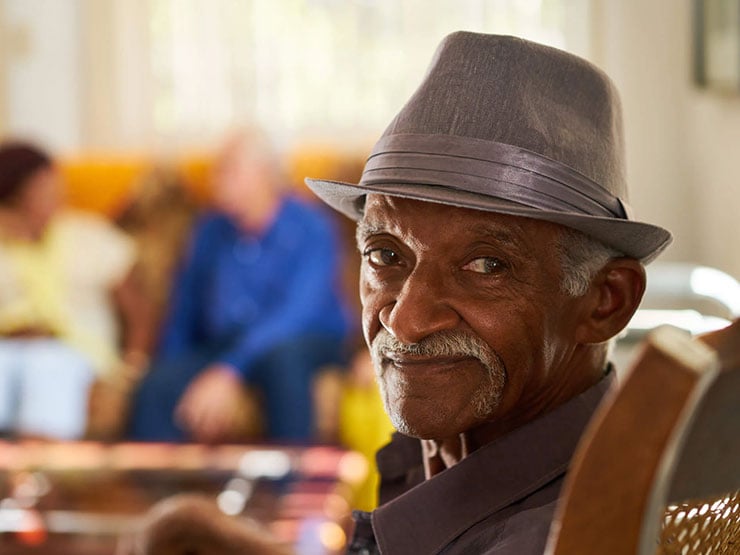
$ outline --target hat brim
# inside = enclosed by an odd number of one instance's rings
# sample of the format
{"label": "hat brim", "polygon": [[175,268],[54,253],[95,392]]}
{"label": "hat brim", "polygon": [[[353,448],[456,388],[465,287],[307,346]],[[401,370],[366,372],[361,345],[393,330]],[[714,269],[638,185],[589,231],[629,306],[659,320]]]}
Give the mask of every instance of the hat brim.
{"label": "hat brim", "polygon": [[647,264],[660,254],[671,243],[672,237],[668,231],[658,226],[632,220],[587,215],[568,212],[551,211],[528,207],[517,203],[496,197],[463,191],[444,186],[417,184],[358,185],[337,181],[306,178],[305,182],[318,197],[330,206],[353,220],[361,220],[366,194],[376,193],[490,212],[531,218],[555,223],[578,230],[627,255]]}

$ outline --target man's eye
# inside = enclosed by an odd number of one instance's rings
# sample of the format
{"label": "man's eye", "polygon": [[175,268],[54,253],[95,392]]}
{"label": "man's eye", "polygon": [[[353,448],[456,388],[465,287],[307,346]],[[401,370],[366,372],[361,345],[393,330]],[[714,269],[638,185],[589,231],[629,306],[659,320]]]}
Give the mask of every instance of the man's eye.
{"label": "man's eye", "polygon": [[399,258],[397,253],[390,249],[386,248],[375,248],[366,250],[363,254],[370,262],[372,264],[376,266],[390,266],[398,263]]}
{"label": "man's eye", "polygon": [[506,268],[506,264],[500,259],[493,257],[480,257],[468,262],[462,269],[479,273],[490,274],[498,273],[502,271]]}

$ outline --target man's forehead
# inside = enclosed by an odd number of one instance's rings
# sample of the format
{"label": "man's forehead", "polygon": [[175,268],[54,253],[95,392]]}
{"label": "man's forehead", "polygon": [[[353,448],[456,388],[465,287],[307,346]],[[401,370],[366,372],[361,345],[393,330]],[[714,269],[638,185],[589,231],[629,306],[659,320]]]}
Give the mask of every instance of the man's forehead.
{"label": "man's forehead", "polygon": [[545,229],[552,234],[557,234],[562,226],[540,220],[436,203],[420,200],[377,194],[372,194],[367,197],[363,218],[358,222],[357,233],[358,241],[365,237],[380,233],[399,233],[428,228],[441,234],[448,234],[453,231],[458,234],[491,236],[505,242],[514,243],[533,234],[538,234],[538,230]]}
{"label": "man's forehead", "polygon": [[413,221],[418,214],[440,214],[450,217],[469,219],[481,219],[488,220],[495,219],[494,215],[490,212],[460,207],[424,200],[375,193],[367,195],[361,222],[370,226],[377,225],[398,224],[402,225],[407,222]]}

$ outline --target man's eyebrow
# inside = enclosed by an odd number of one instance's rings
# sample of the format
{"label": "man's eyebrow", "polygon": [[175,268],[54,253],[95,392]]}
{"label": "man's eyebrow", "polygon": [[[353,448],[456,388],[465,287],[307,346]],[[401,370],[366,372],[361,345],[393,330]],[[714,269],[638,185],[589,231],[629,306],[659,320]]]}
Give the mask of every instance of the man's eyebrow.
{"label": "man's eyebrow", "polygon": [[359,246],[369,237],[381,233],[386,229],[383,226],[376,224],[371,223],[364,220],[358,222],[356,229],[356,241]]}

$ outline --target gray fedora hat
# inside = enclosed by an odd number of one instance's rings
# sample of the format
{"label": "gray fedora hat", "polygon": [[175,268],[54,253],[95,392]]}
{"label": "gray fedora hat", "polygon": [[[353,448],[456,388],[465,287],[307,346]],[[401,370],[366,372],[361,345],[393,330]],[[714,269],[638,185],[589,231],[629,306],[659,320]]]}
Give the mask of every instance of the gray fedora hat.
{"label": "gray fedora hat", "polygon": [[616,88],[603,72],[585,60],[565,52],[514,37],[458,32],[443,39],[420,86],[383,133],[372,151],[359,184],[306,178],[306,183],[324,202],[353,219],[360,219],[367,193],[385,194],[549,221],[576,229],[646,264],[670,244],[671,234],[663,228],[634,220],[627,202],[621,110]]}

